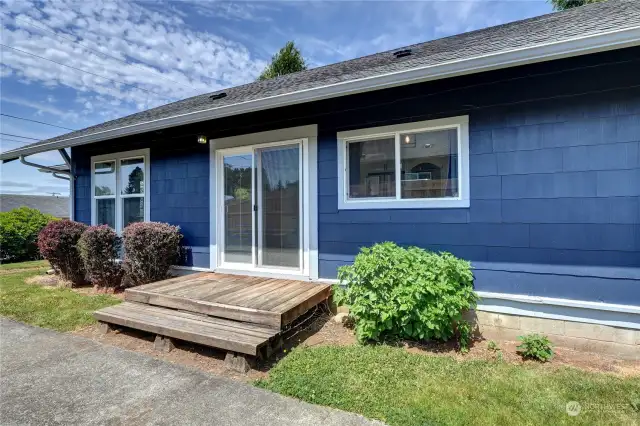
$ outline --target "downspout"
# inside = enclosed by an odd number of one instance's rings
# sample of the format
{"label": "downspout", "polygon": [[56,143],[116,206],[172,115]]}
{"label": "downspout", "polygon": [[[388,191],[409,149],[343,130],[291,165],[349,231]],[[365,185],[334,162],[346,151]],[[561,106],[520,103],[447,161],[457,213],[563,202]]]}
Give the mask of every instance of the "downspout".
{"label": "downspout", "polygon": [[21,163],[27,166],[34,167],[51,173],[53,177],[70,181],[69,182],[69,216],[71,220],[74,220],[74,176],[71,170],[71,160],[65,149],[58,149],[58,151],[62,157],[65,163],[69,167],[69,171],[65,171],[47,166],[40,165],[26,160],[25,155],[20,155],[19,159]]}

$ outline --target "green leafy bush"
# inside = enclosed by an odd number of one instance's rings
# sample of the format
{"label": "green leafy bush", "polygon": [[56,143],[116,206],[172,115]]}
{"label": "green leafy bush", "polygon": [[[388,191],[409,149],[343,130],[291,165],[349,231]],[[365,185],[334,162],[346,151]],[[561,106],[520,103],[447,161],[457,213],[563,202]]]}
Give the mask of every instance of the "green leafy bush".
{"label": "green leafy bush", "polygon": [[38,236],[38,245],[41,255],[50,262],[51,265],[59,271],[61,276],[66,280],[70,281],[74,285],[80,285],[85,283],[85,269],[77,247],[79,239],[87,228],[85,224],[64,219],[66,220],[55,221],[49,222],[41,231]]}
{"label": "green leafy bush", "polygon": [[41,213],[39,210],[26,207],[22,207],[6,212],[0,212],[0,259],[4,262],[16,262],[39,259],[40,255],[37,244],[38,235],[44,226],[52,220],[57,220],[53,216]]}
{"label": "green leafy bush", "polygon": [[78,247],[88,278],[92,284],[101,287],[108,287],[115,288],[121,285],[122,277],[124,272],[121,264],[119,261],[119,254],[121,246],[121,239],[115,231],[107,225],[101,225],[97,226],[92,226],[86,229],[78,241]]}
{"label": "green leafy bush", "polygon": [[337,303],[346,303],[355,319],[356,334],[360,341],[372,340],[377,341],[387,338],[431,339],[448,340],[454,335],[454,325],[462,320],[462,312],[476,306],[477,296],[473,290],[473,276],[469,262],[457,258],[449,253],[432,253],[416,247],[402,248],[391,242],[385,242],[369,248],[362,248],[352,265],[339,267],[338,276],[341,285],[346,285],[345,291],[337,296]]}
{"label": "green leafy bush", "polygon": [[182,238],[179,227],[157,222],[140,222],[131,224],[124,229],[123,238],[125,257],[123,264],[128,285],[136,286],[168,278],[171,266],[178,261],[180,254],[180,242]]}
{"label": "green leafy bush", "polygon": [[531,334],[523,336],[518,336],[518,339],[523,342],[517,347],[517,352],[525,358],[538,360],[542,362],[547,362],[551,360],[554,354],[553,345],[549,339],[545,336],[537,334]]}
{"label": "green leafy bush", "polygon": [[472,324],[465,320],[461,320],[461,321],[457,323],[457,333],[459,349],[461,353],[468,353],[470,345],[473,339],[473,334],[474,328]]}

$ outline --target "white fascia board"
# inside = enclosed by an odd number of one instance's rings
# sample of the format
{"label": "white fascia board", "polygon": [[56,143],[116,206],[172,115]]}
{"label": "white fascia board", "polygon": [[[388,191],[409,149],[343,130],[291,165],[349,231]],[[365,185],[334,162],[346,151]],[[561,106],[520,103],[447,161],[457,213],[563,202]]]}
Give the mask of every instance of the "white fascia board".
{"label": "white fascia board", "polygon": [[10,151],[0,154],[0,160],[16,159],[19,155],[30,155],[55,149],[71,147],[150,131],[246,113],[370,91],[498,69],[588,54],[640,45],[640,25],[628,28],[550,43],[510,50],[434,65],[415,68],[288,93],[174,116],[77,137]]}

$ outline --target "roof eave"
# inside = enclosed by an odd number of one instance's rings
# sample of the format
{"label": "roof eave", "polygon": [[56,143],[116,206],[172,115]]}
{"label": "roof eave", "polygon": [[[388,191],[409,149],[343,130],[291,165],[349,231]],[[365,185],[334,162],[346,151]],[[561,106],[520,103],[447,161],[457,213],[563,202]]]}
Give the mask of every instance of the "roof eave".
{"label": "roof eave", "polygon": [[622,29],[517,49],[500,52],[429,66],[422,67],[328,85],[210,109],[188,113],[76,137],[13,150],[0,154],[0,161],[12,161],[22,155],[30,155],[55,149],[67,148],[176,126],[263,110],[387,88],[516,66],[629,47],[640,45],[640,25]]}

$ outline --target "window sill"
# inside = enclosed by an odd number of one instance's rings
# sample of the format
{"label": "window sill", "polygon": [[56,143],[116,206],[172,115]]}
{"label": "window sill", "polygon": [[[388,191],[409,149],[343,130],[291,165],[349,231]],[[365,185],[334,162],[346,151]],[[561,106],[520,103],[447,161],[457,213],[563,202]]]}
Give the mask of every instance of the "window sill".
{"label": "window sill", "polygon": [[379,200],[353,201],[339,201],[338,210],[371,210],[394,209],[431,209],[454,208],[470,208],[470,199],[446,199],[396,200],[383,199]]}

